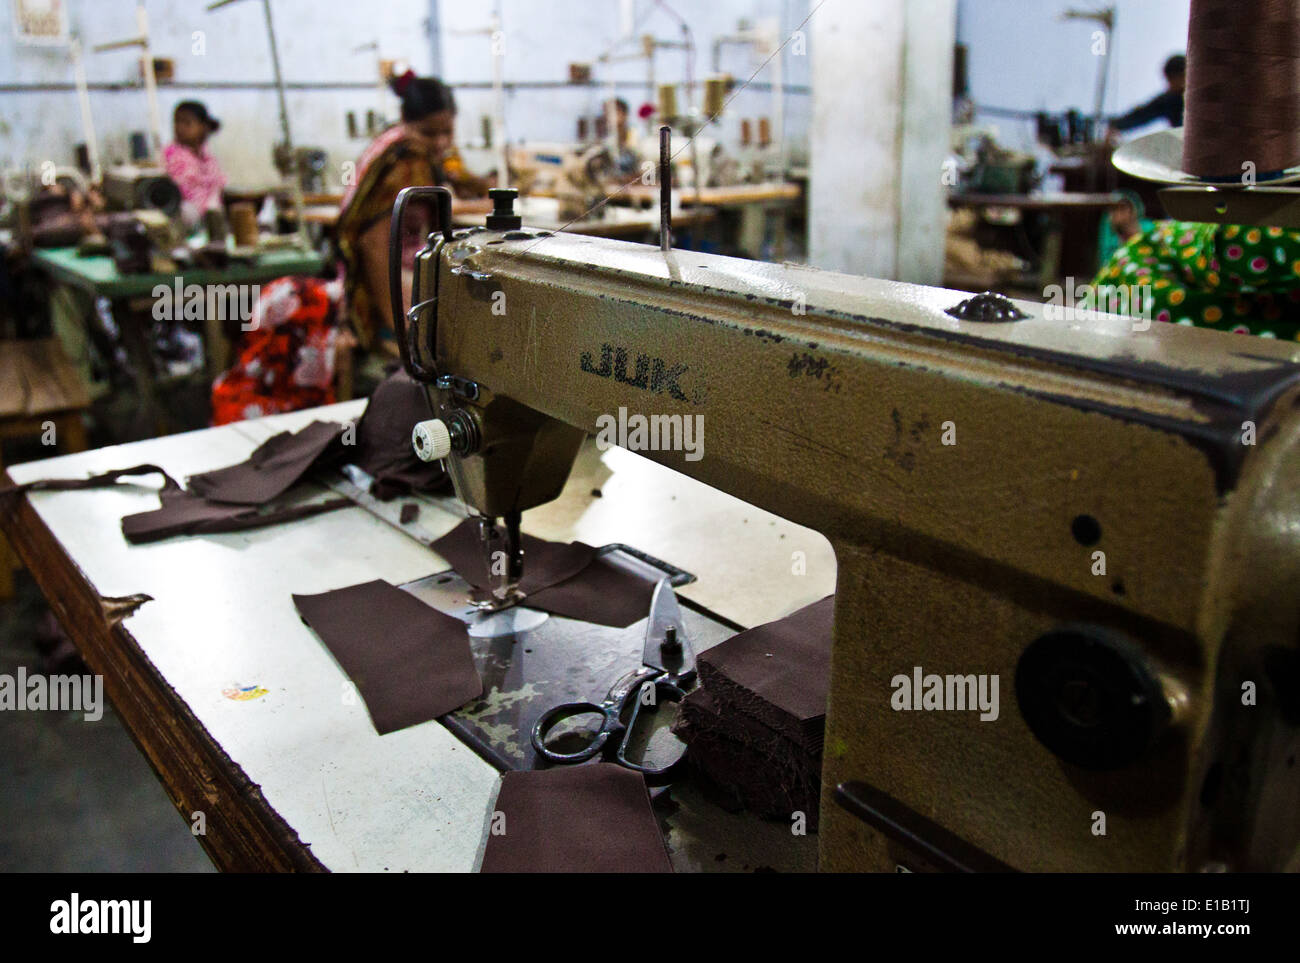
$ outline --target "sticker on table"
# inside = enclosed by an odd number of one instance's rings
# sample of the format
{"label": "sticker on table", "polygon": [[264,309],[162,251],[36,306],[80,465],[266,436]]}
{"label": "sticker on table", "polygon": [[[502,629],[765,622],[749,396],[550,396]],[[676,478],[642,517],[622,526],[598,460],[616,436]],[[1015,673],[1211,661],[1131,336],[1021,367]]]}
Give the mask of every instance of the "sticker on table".
{"label": "sticker on table", "polygon": [[267,694],[269,690],[267,690],[255,684],[246,686],[233,686],[225,688],[221,691],[226,698],[235,701],[248,701],[257,699]]}

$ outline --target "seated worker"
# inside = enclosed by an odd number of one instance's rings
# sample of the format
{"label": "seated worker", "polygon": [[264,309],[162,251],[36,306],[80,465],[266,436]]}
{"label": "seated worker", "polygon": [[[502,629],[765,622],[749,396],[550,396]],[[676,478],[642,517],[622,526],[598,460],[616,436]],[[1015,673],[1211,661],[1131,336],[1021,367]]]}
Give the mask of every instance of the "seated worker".
{"label": "seated worker", "polygon": [[620,148],[625,148],[632,145],[634,138],[629,126],[629,106],[625,100],[619,98],[606,105],[606,112],[612,106],[615,117],[617,136],[617,142]]}
{"label": "seated worker", "polygon": [[[417,78],[410,72],[393,80],[392,87],[401,99],[401,121],[384,131],[366,148],[358,162],[354,180],[343,197],[336,233],[344,274],[344,302],[361,348],[397,355],[388,284],[388,241],[393,204],[400,189],[416,185],[446,185],[459,197],[483,197],[490,183],[469,173],[452,147],[456,109],[451,89],[435,78]],[[434,211],[411,205],[403,240],[404,294],[409,305],[409,268],[433,225]]]}
{"label": "seated worker", "polygon": [[174,110],[173,122],[175,142],[164,148],[163,163],[169,177],[176,182],[182,196],[182,219],[187,226],[194,227],[209,210],[221,210],[223,189],[226,184],[226,178],[217,161],[205,147],[207,139],[221,127],[219,121],[210,115],[205,105],[197,101],[182,101]]}
{"label": "seated worker", "polygon": [[1300,232],[1273,227],[1168,221],[1158,221],[1123,245],[1095,279],[1094,286],[1119,285],[1140,287],[1144,298],[1151,301],[1150,319],[1300,342]]}
{"label": "seated worker", "polygon": [[629,107],[626,101],[620,98],[605,104],[605,114],[600,118],[601,122],[598,126],[598,131],[603,139],[608,128],[607,117],[612,107],[615,119],[618,152],[616,165],[620,174],[635,173],[639,166],[639,158],[636,152],[637,137],[629,125]]}
{"label": "seated worker", "polygon": [[1163,68],[1167,84],[1167,89],[1149,101],[1110,121],[1112,135],[1118,132],[1126,132],[1163,118],[1174,128],[1182,127],[1184,116],[1184,99],[1186,83],[1186,56],[1176,55],[1167,60]]}

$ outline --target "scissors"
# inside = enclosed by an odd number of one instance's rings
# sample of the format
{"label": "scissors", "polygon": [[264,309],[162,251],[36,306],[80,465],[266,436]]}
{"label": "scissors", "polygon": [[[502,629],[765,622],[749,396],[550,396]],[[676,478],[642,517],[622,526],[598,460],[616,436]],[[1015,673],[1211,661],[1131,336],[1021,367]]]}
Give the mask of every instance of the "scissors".
{"label": "scissors", "polygon": [[[658,583],[653,594],[643,650],[643,664],[614,683],[603,702],[570,702],[553,707],[538,719],[531,732],[531,744],[541,757],[553,763],[579,763],[612,749],[617,764],[652,777],[665,775],[680,762],[685,753],[685,746],[666,766],[646,766],[627,757],[629,746],[642,707],[647,704],[657,706],[661,701],[680,702],[696,674],[695,656],[683,623],[677,599],[669,580],[665,578]],[[582,715],[601,716],[601,724],[592,741],[578,752],[562,753],[547,747],[544,741],[552,728],[561,721]],[[614,746],[610,738],[621,734],[622,738]]]}

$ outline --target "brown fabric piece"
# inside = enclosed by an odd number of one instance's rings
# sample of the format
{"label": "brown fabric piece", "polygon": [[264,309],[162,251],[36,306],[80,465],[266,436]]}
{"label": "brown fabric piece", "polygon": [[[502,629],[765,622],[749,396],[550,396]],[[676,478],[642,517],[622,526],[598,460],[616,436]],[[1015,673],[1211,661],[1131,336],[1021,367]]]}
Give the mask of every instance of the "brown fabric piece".
{"label": "brown fabric piece", "polygon": [[348,456],[374,480],[370,494],[384,501],[414,491],[429,492],[450,490],[450,481],[441,462],[424,463],[415,455],[412,443],[412,432],[416,423],[434,416],[425,388],[413,380],[400,367],[376,388],[357,424],[355,451]]}
{"label": "brown fabric piece", "polygon": [[230,520],[251,510],[247,506],[219,505],[188,493],[169,481],[159,493],[161,508],[125,516],[121,521],[121,530],[130,543],[139,544],[160,540],[181,534],[189,534],[197,525]]}
{"label": "brown fabric piece", "polygon": [[599,763],[539,770],[507,772],[503,776],[495,811],[504,815],[504,834],[488,834],[481,873],[559,872],[606,873],[666,873],[672,870],[642,774],[613,764]]}
{"label": "brown fabric piece", "polygon": [[523,604],[560,616],[612,627],[624,628],[647,617],[656,583],[620,568],[598,556],[577,575],[537,591],[527,597]]}
{"label": "brown fabric piece", "polygon": [[830,596],[780,620],[747,630],[702,653],[698,661],[701,686],[684,700],[673,730],[687,745],[690,764],[747,809],[769,817],[788,819],[796,812],[803,812],[811,829],[817,826],[834,597]]}
{"label": "brown fabric piece", "polygon": [[336,498],[315,503],[265,510],[253,510],[229,519],[215,520],[202,523],[193,528],[189,534],[215,534],[251,530],[289,522],[344,508],[353,507],[355,503],[346,498]]}
{"label": "brown fabric piece", "polygon": [[349,499],[331,499],[317,503],[261,511],[257,506],[230,505],[211,502],[183,490],[170,480],[159,493],[160,509],[124,516],[120,523],[123,534],[131,544],[144,544],[180,535],[214,534],[250,530],[304,518],[353,505]]}
{"label": "brown fabric piece", "polygon": [[126,477],[158,474],[165,480],[159,494],[161,508],[125,516],[121,522],[123,534],[131,544],[142,544],[184,534],[209,534],[253,529],[303,518],[352,505],[349,499],[332,499],[317,503],[263,511],[251,506],[223,505],[207,501],[186,491],[160,467],[147,464],[107,472],[82,479],[46,479],[0,489],[0,504],[8,497],[32,491],[71,491],[109,487]]}
{"label": "brown fabric piece", "polygon": [[263,505],[283,494],[313,468],[330,462],[342,454],[341,437],[345,427],[339,423],[314,421],[296,433],[282,432],[269,438],[255,449],[247,460],[238,464],[192,476],[188,482],[189,490],[211,501],[242,505]]}
{"label": "brown fabric piece", "polygon": [[805,813],[808,828],[815,831],[818,825],[821,766],[820,755],[804,750],[739,712],[719,707],[709,692],[701,688],[689,694],[682,705],[672,730],[689,746],[688,759],[692,766],[733,799],[737,806],[766,817],[789,820],[794,812]]}
{"label": "brown fabric piece", "polygon": [[[521,539],[524,556],[524,572],[519,588],[527,595],[581,573],[595,558],[595,548],[580,542],[564,544],[545,540],[523,533]],[[448,561],[458,574],[476,588],[490,589],[496,580],[490,572],[477,520],[466,520],[430,546]]]}
{"label": "brown fabric piece", "polygon": [[301,617],[313,629],[357,687],[377,732],[382,735],[441,716],[479,697],[483,690],[469,644],[467,629],[459,619],[441,613],[385,581],[377,580],[317,595],[293,595],[293,601]]}
{"label": "brown fabric piece", "polygon": [[829,596],[779,620],[744,631],[701,654],[698,661],[701,684],[721,702],[735,706],[806,749],[820,751],[824,727],[829,678],[834,596]]}
{"label": "brown fabric piece", "polygon": [[175,481],[160,467],[149,464],[145,464],[124,469],[114,470],[82,479],[44,479],[19,485],[10,485],[0,489],[0,499],[25,493],[31,491],[65,491],[101,488],[113,485],[123,477],[140,476],[159,474],[169,485],[176,486]]}
{"label": "brown fabric piece", "polygon": [[[541,539],[524,533],[521,538],[524,555],[524,569],[520,589],[526,596],[524,605],[561,616],[613,627],[626,627],[647,616],[656,582],[625,571],[599,557],[595,548],[582,542],[560,543]],[[431,546],[449,562],[458,574],[478,590],[489,591],[496,580],[490,574],[476,520],[467,520]]]}

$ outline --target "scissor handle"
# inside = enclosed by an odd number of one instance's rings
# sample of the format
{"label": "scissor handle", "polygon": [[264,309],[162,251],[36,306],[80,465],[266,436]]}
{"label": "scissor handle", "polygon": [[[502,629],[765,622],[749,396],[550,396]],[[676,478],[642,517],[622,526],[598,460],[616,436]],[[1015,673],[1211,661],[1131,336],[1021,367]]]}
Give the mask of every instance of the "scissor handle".
{"label": "scissor handle", "polygon": [[[439,223],[437,227],[442,231],[444,241],[450,242],[453,238],[452,215],[452,194],[448,188],[440,186],[415,186],[402,189],[397,195],[390,223],[389,244],[389,287],[394,327],[403,364],[408,374],[415,380],[426,383],[434,381],[437,373],[423,367],[418,358],[418,347],[413,339],[417,328],[413,318],[409,343],[406,322],[408,315],[401,288],[402,250],[402,233],[407,205],[413,198],[436,198]],[[433,246],[431,240],[429,245],[416,256],[414,267],[413,292],[418,294],[420,286],[420,271],[421,257]],[[411,308],[411,313],[428,306],[429,302],[423,302]]]}
{"label": "scissor handle", "polygon": [[[573,763],[585,761],[602,752],[611,734],[621,728],[618,705],[605,705],[588,702],[572,702],[555,706],[541,715],[532,728],[531,741],[536,752],[548,761],[556,763]],[[601,725],[595,737],[589,745],[574,753],[559,753],[545,746],[545,738],[556,724],[566,719],[583,714],[596,714],[602,717]]]}
{"label": "scissor handle", "polygon": [[662,679],[645,682],[631,697],[634,703],[626,725],[626,733],[617,750],[616,756],[618,763],[625,767],[642,773],[648,778],[663,777],[678,766],[685,756],[686,748],[667,764],[656,767],[646,766],[627,758],[626,753],[629,742],[636,730],[636,725],[641,709],[644,704],[640,694],[645,685],[653,685],[655,692],[654,704],[656,708],[663,702],[680,703],[686,696],[686,692],[674,683]]}

